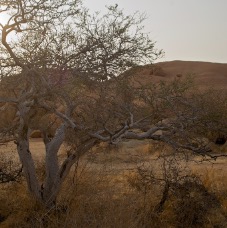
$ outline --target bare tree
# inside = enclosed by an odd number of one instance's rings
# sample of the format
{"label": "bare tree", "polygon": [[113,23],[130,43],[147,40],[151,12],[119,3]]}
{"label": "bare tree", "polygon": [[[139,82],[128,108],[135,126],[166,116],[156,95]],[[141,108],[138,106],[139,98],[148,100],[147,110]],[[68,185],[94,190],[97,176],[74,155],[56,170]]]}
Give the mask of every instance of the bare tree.
{"label": "bare tree", "polygon": [[[88,150],[99,140],[109,140],[101,135],[97,125],[93,122],[91,127],[90,110],[87,115],[82,115],[83,111],[95,102],[90,98],[96,94],[95,90],[106,80],[117,76],[122,72],[137,64],[149,63],[162,54],[154,49],[154,44],[147,35],[142,32],[141,22],[145,19],[138,14],[126,16],[115,6],[108,7],[105,15],[97,14],[93,16],[89,14],[88,10],[82,8],[79,1],[65,0],[53,2],[45,0],[37,1],[31,0],[27,1],[20,0],[16,1],[1,1],[1,13],[6,13],[11,16],[6,24],[1,24],[1,84],[6,90],[1,95],[0,102],[4,104],[8,103],[14,106],[18,112],[13,125],[1,128],[3,134],[10,131],[14,136],[18,152],[29,189],[35,198],[48,206],[53,205],[62,183],[71,167],[81,154]],[[46,150],[46,179],[40,185],[35,170],[35,165],[29,147],[29,132],[31,128],[42,128]],[[66,131],[69,127],[76,133],[78,140],[74,140],[74,152],[67,158],[63,164],[59,167],[57,156],[60,147],[65,139]],[[36,117],[39,121],[40,112],[54,115],[58,122],[57,129],[52,139],[48,138],[47,129],[33,122]],[[70,79],[70,83],[63,83]],[[89,89],[90,84],[93,88]]]}
{"label": "bare tree", "polygon": [[[2,137],[7,135],[14,139],[17,145],[17,149],[29,190],[36,199],[48,207],[54,205],[62,184],[74,163],[86,152],[99,142],[104,141],[115,144],[124,138],[160,140],[169,144],[176,150],[190,150],[206,156],[210,150],[204,145],[203,147],[192,144],[197,132],[194,126],[198,123],[202,123],[199,118],[201,109],[194,106],[193,96],[187,91],[191,85],[189,81],[183,82],[177,80],[169,84],[146,85],[136,82],[130,77],[120,75],[130,68],[138,65],[151,63],[163,53],[154,48],[154,42],[144,33],[141,24],[144,18],[137,13],[133,15],[126,15],[116,6],[109,6],[105,15],[100,14],[90,15],[88,11],[81,6],[79,1],[71,0],[50,1],[46,0],[24,0],[10,1],[0,0],[0,13],[7,13],[10,17],[6,25],[0,24],[1,46],[1,86],[5,90],[1,90],[0,103],[14,107],[16,111],[11,124],[1,127],[0,131]],[[31,129],[38,129],[42,131],[46,155],[45,159],[46,175],[45,180],[39,180],[37,176],[34,162],[29,147],[29,133]],[[70,153],[60,166],[58,160],[58,153],[61,146],[64,142],[70,144]],[[50,138],[48,131],[53,126],[54,132]],[[163,134],[156,134],[159,130]]]}

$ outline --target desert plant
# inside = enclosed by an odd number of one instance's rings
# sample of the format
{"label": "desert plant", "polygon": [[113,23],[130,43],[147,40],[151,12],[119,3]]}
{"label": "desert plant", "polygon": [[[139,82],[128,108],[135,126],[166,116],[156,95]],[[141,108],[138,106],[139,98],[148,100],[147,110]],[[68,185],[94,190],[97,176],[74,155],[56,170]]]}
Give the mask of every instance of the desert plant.
{"label": "desert plant", "polygon": [[10,182],[19,181],[21,177],[22,173],[22,168],[20,164],[13,159],[12,155],[10,156],[4,156],[2,152],[0,152],[0,184],[8,183]]}
{"label": "desert plant", "polygon": [[[161,162],[159,167],[150,167],[144,166],[138,168],[137,175],[136,177],[129,179],[129,184],[144,196],[144,206],[139,210],[140,218],[139,224],[146,224],[150,219],[150,224],[156,223],[161,224],[163,221],[163,215],[170,213],[171,217],[166,218],[168,224],[175,224],[176,227],[205,227],[211,223],[209,216],[213,213],[220,213],[224,218],[225,216],[218,198],[215,193],[205,187],[200,177],[192,173],[187,165],[183,165],[185,160],[178,156],[173,156],[167,157]],[[161,192],[161,194],[157,194],[157,192]]]}
{"label": "desert plant", "polygon": [[[33,0],[23,1],[1,1],[0,13],[5,13],[11,16],[6,24],[0,24],[1,44],[1,87],[6,88],[1,94],[0,102],[15,106],[17,111],[14,127],[11,132],[14,136],[26,180],[30,191],[35,198],[48,206],[53,205],[62,183],[69,171],[80,155],[91,148],[101,137],[99,127],[93,122],[90,127],[88,122],[82,122],[88,119],[86,115],[80,116],[89,105],[93,105],[94,101],[89,99],[96,88],[101,88],[103,81],[115,77],[132,66],[152,61],[161,54],[154,49],[154,43],[142,30],[141,22],[145,19],[140,14],[126,15],[116,6],[107,7],[107,13],[103,15],[99,14],[92,15],[80,5],[80,1],[65,0],[54,2],[43,0],[38,2]],[[42,130],[46,147],[46,178],[44,183],[39,183],[36,174],[34,161],[29,150],[29,128]],[[64,141],[66,132],[70,127],[78,133],[73,148],[77,150],[71,154],[59,168],[57,154],[60,147]],[[52,121],[39,127],[40,117],[34,125],[34,120],[41,112],[52,114],[59,119],[54,137],[50,138],[45,127],[52,125]],[[15,35],[16,39],[8,39],[11,34]],[[91,92],[89,89],[91,82],[94,87]],[[2,128],[1,132],[7,130]],[[105,97],[101,96],[100,101]],[[65,81],[70,81],[66,85]],[[90,115],[90,110],[86,113]]]}

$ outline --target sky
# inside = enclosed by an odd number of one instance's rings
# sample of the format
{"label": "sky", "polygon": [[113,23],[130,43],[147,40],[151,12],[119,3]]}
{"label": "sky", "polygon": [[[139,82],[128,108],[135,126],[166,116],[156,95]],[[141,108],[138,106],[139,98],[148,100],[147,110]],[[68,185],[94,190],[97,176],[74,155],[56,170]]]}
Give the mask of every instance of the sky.
{"label": "sky", "polygon": [[227,63],[227,0],[135,0],[84,0],[83,2],[86,7],[93,11],[99,11],[101,12],[105,10],[105,5],[114,5],[115,3],[127,13],[132,13],[136,11],[139,11],[147,16],[147,19],[144,23],[145,31],[150,33],[150,37],[157,42],[155,46],[159,49],[163,49],[165,53],[165,57],[156,62],[165,61],[178,60],[201,61],[212,62]]}

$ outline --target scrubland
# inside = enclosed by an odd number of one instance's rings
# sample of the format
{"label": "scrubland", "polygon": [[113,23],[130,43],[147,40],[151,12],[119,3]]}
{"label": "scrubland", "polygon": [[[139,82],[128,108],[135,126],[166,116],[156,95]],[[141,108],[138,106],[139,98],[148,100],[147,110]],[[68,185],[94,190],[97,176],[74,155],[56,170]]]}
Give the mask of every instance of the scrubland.
{"label": "scrubland", "polygon": [[[23,176],[16,182],[12,182],[0,185],[0,227],[7,227],[227,227],[227,177],[226,173],[227,167],[227,162],[225,158],[219,158],[215,161],[211,160],[206,161],[202,158],[186,154],[176,155],[171,155],[169,149],[159,143],[148,141],[139,141],[133,140],[124,142],[117,146],[102,145],[95,148],[78,161],[65,182],[55,207],[47,209],[35,202],[28,193]],[[40,180],[42,180],[45,170],[42,164],[43,156],[42,151],[43,149],[41,139],[32,139],[31,146]],[[1,152],[2,162],[10,159],[12,168],[17,166],[17,157],[13,143],[6,145],[1,145]],[[65,155],[65,148],[62,148],[59,157],[60,162]],[[219,150],[225,151],[226,146],[212,146]]]}

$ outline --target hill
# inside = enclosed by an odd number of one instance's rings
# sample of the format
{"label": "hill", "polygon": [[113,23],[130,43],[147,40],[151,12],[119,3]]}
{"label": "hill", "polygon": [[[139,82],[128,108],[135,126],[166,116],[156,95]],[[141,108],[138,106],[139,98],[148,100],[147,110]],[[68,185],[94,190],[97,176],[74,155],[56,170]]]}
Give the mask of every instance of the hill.
{"label": "hill", "polygon": [[227,90],[227,64],[219,63],[202,62],[190,61],[171,61],[167,62],[162,62],[151,65],[142,66],[132,69],[125,73],[125,74],[129,76],[133,76],[135,80],[137,80],[145,84],[152,82],[157,82],[161,80],[166,81],[171,80],[177,77],[179,78],[184,77],[191,75],[194,77],[196,85],[203,89],[204,88],[209,88],[222,89]]}

